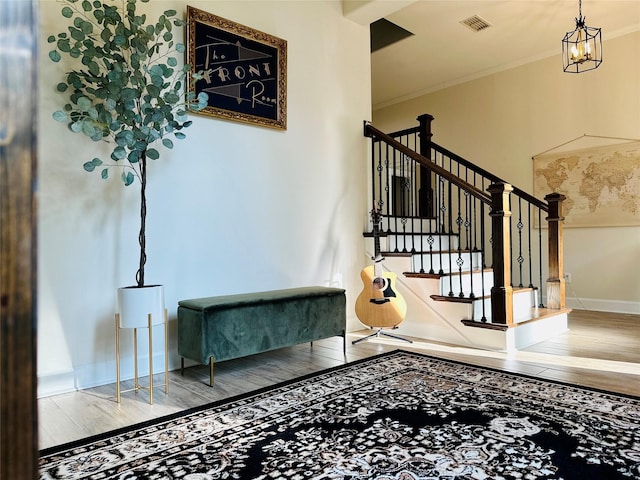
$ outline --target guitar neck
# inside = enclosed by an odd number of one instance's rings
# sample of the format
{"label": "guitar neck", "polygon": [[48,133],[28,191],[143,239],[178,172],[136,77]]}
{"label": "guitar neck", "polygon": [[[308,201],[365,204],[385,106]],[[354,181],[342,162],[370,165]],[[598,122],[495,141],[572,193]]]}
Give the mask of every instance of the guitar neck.
{"label": "guitar neck", "polygon": [[380,241],[380,235],[379,224],[374,221],[373,224],[374,248],[374,255],[373,259],[374,263],[374,273],[376,278],[382,277],[382,264],[383,258],[381,254]]}
{"label": "guitar neck", "polygon": [[374,260],[378,261],[378,259],[382,260],[381,254],[379,234],[379,228],[378,224],[374,223],[373,227],[374,245]]}

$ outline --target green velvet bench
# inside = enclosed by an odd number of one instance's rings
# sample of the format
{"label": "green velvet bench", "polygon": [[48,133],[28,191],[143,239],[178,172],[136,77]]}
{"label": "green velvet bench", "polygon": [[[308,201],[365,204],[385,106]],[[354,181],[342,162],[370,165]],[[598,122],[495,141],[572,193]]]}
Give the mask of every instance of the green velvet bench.
{"label": "green velvet bench", "polygon": [[181,367],[184,372],[184,359],[188,358],[210,366],[210,385],[213,387],[214,363],[299,344],[336,336],[343,336],[343,350],[346,354],[346,298],[344,289],[314,286],[261,292],[201,298],[178,301],[178,352],[181,357]]}

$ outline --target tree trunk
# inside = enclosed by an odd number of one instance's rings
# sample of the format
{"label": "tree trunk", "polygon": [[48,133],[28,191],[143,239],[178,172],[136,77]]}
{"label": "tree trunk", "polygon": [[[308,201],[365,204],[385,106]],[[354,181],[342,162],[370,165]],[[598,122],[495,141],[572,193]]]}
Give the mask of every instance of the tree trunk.
{"label": "tree trunk", "polygon": [[146,169],[147,165],[146,150],[141,153],[140,162],[141,181],[140,218],[139,245],[140,247],[139,266],[136,275],[137,286],[142,287],[145,285],[144,272],[146,261],[146,215],[147,211],[146,204]]}

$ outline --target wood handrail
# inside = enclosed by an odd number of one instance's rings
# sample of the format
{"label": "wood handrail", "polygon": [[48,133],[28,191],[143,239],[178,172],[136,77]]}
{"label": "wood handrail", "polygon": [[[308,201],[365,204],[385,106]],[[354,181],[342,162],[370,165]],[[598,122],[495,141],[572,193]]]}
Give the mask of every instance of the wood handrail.
{"label": "wood handrail", "polygon": [[[462,165],[466,168],[485,177],[495,184],[504,183],[510,183],[476,165],[445,148],[431,141],[431,147],[435,150],[451,158]],[[518,188],[518,187],[513,186],[513,194],[523,199],[546,212],[550,211],[547,203]]]}
{"label": "wood handrail", "polygon": [[365,120],[365,136],[372,137],[376,137],[412,159],[430,171],[440,176],[468,193],[487,205],[491,206],[491,196],[469,183],[461,179],[445,169],[434,163],[429,159],[415,152],[399,142],[392,137],[379,130],[369,122]]}
{"label": "wood handrail", "polygon": [[[430,140],[429,144],[432,149],[452,159],[469,170],[486,178],[492,183],[496,184],[509,183],[505,180],[490,172],[478,166],[440,145]],[[513,194],[519,197],[547,213],[549,212],[549,205],[543,201],[522,190],[517,187],[513,186]],[[387,134],[391,138],[407,135],[420,133],[420,127],[418,126]]]}

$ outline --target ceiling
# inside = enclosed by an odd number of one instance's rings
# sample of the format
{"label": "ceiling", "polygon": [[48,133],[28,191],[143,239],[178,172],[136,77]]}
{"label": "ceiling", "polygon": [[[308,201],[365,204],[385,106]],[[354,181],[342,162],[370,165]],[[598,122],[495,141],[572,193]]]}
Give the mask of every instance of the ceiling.
{"label": "ceiling", "polygon": [[[566,32],[575,30],[575,19],[578,15],[578,0],[425,0],[417,1],[393,0],[353,1],[345,0],[342,7],[346,15],[362,23],[370,23],[382,17],[415,34],[409,37],[372,53],[372,108],[377,109],[449,86],[554,55],[558,57],[558,69],[562,68],[561,41]],[[606,63],[606,41],[611,38],[640,30],[640,0],[583,0],[582,13],[588,27],[602,27],[603,49],[603,63]],[[493,26],[476,32],[459,22],[477,14]],[[640,61],[640,44],[639,52],[635,62]]]}

